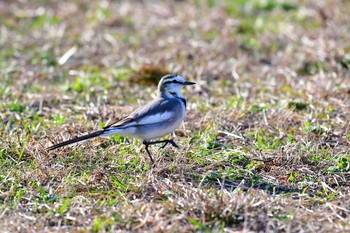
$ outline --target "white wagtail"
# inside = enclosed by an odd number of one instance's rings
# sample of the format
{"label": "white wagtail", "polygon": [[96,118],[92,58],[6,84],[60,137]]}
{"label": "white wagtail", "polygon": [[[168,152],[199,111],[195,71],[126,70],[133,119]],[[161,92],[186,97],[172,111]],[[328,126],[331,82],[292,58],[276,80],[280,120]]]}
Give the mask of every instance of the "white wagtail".
{"label": "white wagtail", "polygon": [[101,130],[79,137],[59,143],[47,148],[49,150],[53,150],[77,142],[98,137],[104,137],[110,135],[123,135],[141,139],[142,140],[148,155],[153,165],[154,162],[148,147],[153,144],[164,143],[163,148],[169,143],[175,147],[179,147],[172,139],[168,140],[152,141],[150,140],[162,137],[173,132],[181,123],[185,115],[186,109],[186,101],[181,92],[182,86],[195,84],[196,83],[187,81],[181,76],[174,74],[170,74],[163,77],[158,84],[158,97],[149,103],[137,109],[124,119],[106,126]]}

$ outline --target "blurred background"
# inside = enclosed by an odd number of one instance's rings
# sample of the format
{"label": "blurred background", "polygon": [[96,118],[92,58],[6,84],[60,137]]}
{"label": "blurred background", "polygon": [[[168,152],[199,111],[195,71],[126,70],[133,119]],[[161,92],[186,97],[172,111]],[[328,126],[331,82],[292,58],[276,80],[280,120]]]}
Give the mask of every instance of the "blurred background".
{"label": "blurred background", "polygon": [[[38,86],[40,93],[51,90],[45,86],[54,84],[65,85],[75,85],[90,89],[98,79],[107,80],[104,85],[125,77],[141,82],[146,81],[154,82],[163,74],[170,72],[177,72],[190,79],[199,79],[204,94],[217,91],[223,94],[238,93],[234,89],[233,83],[238,81],[236,88],[240,89],[240,82],[248,81],[252,85],[267,82],[268,88],[276,88],[290,92],[291,97],[304,89],[313,92],[315,83],[313,79],[329,82],[335,74],[346,73],[349,69],[349,2],[344,0],[324,1],[240,0],[164,1],[29,1],[0,1],[1,33],[0,43],[1,49],[1,75],[6,78],[11,72],[11,78],[18,80],[16,85],[25,82]],[[300,77],[308,77],[309,85],[298,85],[298,90],[293,90]],[[212,82],[222,84],[212,90],[208,90]],[[342,80],[333,79],[335,85]],[[325,83],[321,88],[330,88]],[[244,98],[250,93],[241,93]]]}

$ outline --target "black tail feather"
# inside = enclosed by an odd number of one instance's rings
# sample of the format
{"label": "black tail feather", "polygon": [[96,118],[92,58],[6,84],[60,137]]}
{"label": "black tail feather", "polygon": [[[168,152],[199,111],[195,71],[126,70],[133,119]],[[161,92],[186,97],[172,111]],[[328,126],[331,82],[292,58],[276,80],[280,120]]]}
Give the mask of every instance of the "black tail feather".
{"label": "black tail feather", "polygon": [[67,145],[75,143],[81,141],[86,140],[97,137],[103,134],[104,131],[100,130],[102,131],[97,131],[93,133],[79,137],[69,140],[59,143],[47,148],[47,150],[53,150]]}

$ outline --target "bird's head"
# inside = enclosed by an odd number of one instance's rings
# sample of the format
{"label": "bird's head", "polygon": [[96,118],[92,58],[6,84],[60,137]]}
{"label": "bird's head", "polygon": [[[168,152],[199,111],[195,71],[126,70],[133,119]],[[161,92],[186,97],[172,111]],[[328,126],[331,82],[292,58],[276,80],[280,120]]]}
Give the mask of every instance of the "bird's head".
{"label": "bird's head", "polygon": [[161,79],[158,85],[158,90],[161,96],[166,97],[175,97],[179,98],[179,97],[183,98],[183,95],[181,94],[181,90],[184,86],[189,85],[193,85],[197,83],[187,81],[182,77],[176,74],[168,74]]}

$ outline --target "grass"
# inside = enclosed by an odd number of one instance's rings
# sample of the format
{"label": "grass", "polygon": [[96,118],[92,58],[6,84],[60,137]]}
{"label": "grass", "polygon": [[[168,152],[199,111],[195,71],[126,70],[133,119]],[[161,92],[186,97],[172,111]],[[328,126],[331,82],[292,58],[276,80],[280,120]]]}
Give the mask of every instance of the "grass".
{"label": "grass", "polygon": [[[349,174],[350,170],[350,120],[349,101],[350,79],[350,32],[348,28],[350,4],[346,1],[283,1],[271,0],[231,1],[221,0],[144,3],[137,1],[92,1],[88,4],[79,0],[69,2],[41,1],[27,1],[0,3],[1,24],[0,53],[0,222],[3,231],[43,232],[47,231],[94,232],[118,231],[145,232],[229,232],[233,231],[266,232],[346,232],[350,230]],[[134,109],[152,99],[159,79],[168,72],[177,73],[198,84],[184,93],[188,101],[186,121],[171,137],[180,145],[180,149],[151,147],[157,166],[153,169],[140,141],[121,136],[93,140],[51,152],[44,149],[54,143],[102,128],[107,121],[121,119]]]}

